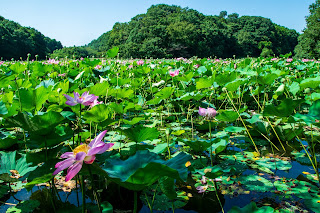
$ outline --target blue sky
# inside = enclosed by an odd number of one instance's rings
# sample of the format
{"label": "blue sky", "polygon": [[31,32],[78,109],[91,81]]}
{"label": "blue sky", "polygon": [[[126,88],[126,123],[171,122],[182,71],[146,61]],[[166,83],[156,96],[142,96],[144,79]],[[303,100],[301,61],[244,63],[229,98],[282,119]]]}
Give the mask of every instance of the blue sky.
{"label": "blue sky", "polygon": [[8,19],[15,21],[24,26],[30,26],[38,30],[48,37],[57,39],[65,46],[84,45],[97,38],[103,33],[112,29],[115,22],[128,22],[133,17],[138,14],[146,13],[148,8],[152,5],[162,3],[172,5],[177,5],[194,9],[206,15],[217,15],[224,10],[228,12],[228,14],[236,12],[241,16],[246,15],[262,16],[269,18],[274,22],[278,24],[301,32],[306,27],[305,16],[309,15],[308,6],[316,0],[174,0],[170,1],[162,0],[119,0],[115,1],[107,0],[56,0],[52,1],[44,0],[0,0],[0,15]]}

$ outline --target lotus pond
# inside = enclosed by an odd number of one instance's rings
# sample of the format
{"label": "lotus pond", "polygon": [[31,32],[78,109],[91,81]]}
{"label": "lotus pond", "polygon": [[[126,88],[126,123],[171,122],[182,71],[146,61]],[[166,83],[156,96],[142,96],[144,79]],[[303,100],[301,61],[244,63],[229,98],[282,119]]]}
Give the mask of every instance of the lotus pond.
{"label": "lotus pond", "polygon": [[269,212],[320,212],[319,169],[320,86],[319,62],[314,60],[296,60],[285,56],[277,58],[213,59],[184,58],[170,59],[123,60],[111,58],[117,56],[117,48],[107,51],[109,58],[99,59],[90,58],[37,61],[14,61],[0,62],[0,159],[0,212],[7,212],[63,212]]}

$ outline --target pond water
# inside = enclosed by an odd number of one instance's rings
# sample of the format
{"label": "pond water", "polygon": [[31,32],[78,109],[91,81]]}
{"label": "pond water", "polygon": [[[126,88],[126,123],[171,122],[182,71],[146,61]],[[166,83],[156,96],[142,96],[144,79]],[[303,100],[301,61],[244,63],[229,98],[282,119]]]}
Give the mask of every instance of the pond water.
{"label": "pond water", "polygon": [[[262,200],[268,200],[272,203],[280,202],[279,198],[276,194],[268,192],[263,193],[252,191],[250,191],[250,194],[229,195],[225,195],[220,198],[225,212],[228,212],[233,206],[244,207],[252,201],[258,202]],[[196,194],[190,198],[189,203],[182,209],[175,209],[174,213],[185,213],[208,212],[215,213],[221,212],[221,209],[218,202],[217,202],[215,193],[210,192],[209,195]],[[292,168],[286,171],[276,170],[274,176],[280,176],[278,177],[292,178],[296,179],[304,171],[312,173],[311,167],[302,165],[296,161],[292,161]],[[81,205],[82,206],[81,191],[78,192],[79,199],[77,199],[77,193],[74,189],[71,193],[67,193],[62,191],[58,192],[63,202],[67,201],[76,206]],[[35,186],[32,190],[28,192],[25,188],[15,194],[15,197],[20,200],[28,200],[32,193],[44,187],[44,186],[39,187]],[[146,213],[150,212],[148,207],[139,203],[142,208],[138,211],[141,213]],[[11,196],[4,202],[7,203],[16,204],[19,202]],[[248,169],[241,175],[250,175],[257,174],[257,171]],[[12,205],[0,205],[0,212],[5,212]],[[173,211],[154,211],[152,212],[158,213],[163,212],[168,213]],[[87,198],[86,201],[88,203],[93,202],[91,199]],[[270,179],[266,174],[265,178]],[[111,204],[112,204],[112,200],[108,200]],[[212,202],[209,201],[211,198]],[[113,199],[117,199],[116,197]]]}

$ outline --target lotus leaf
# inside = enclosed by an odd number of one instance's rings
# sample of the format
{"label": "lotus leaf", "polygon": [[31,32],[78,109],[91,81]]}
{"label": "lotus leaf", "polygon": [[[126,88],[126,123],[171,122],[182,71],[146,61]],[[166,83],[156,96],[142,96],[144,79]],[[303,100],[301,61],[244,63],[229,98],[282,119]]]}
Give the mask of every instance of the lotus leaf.
{"label": "lotus leaf", "polygon": [[112,159],[106,160],[105,164],[103,168],[110,178],[111,178],[117,183],[126,188],[139,191],[146,187],[151,185],[162,177],[166,176],[175,179],[179,179],[186,180],[187,176],[187,169],[184,164],[191,159],[191,156],[184,153],[180,153],[175,157],[167,161],[160,159],[158,155],[145,150],[143,151],[138,151],[135,155],[130,157],[124,161],[117,159]]}

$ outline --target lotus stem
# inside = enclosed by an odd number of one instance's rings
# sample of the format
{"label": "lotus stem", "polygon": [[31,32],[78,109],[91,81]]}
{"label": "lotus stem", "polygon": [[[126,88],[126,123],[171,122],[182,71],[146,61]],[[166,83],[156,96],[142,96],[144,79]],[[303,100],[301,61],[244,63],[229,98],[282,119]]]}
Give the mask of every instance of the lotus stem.
{"label": "lotus stem", "polygon": [[[268,117],[266,117],[267,120],[272,129],[281,145],[284,151],[286,151],[285,147],[284,147],[282,142],[274,128],[274,127],[270,121]],[[250,90],[250,91],[252,95],[252,96],[258,105],[258,107],[261,109],[259,110],[263,110],[263,109],[260,104],[257,100],[252,92],[252,90]]]}
{"label": "lotus stem", "polygon": [[213,150],[212,146],[213,144],[212,139],[211,135],[212,137],[211,132],[211,122],[209,119],[209,138],[211,145],[210,150],[210,154],[211,166],[213,166],[213,154],[212,156]]}
{"label": "lotus stem", "polygon": [[85,213],[86,211],[86,206],[85,195],[84,184],[84,180],[83,175],[80,175],[81,183],[82,200],[82,213]]}
{"label": "lotus stem", "polygon": [[137,201],[138,203],[137,198],[137,191],[134,191],[134,206],[133,213],[137,213]]}
{"label": "lotus stem", "polygon": [[99,210],[100,213],[102,212],[100,201],[98,195],[94,184],[94,180],[90,165],[87,165],[87,166],[90,176],[93,189],[93,193],[97,203]]}
{"label": "lotus stem", "polygon": [[228,93],[228,91],[226,92],[227,96],[229,99],[234,109],[237,113],[240,119],[248,134],[248,135],[252,142],[256,150],[260,157],[260,153],[253,139],[252,138],[250,133],[241,116],[239,112],[235,106],[233,102]]}
{"label": "lotus stem", "polygon": [[216,191],[216,196],[220,205],[222,213],[224,213],[224,210],[221,202],[218,195],[218,190],[217,192],[218,189],[216,181],[214,179],[213,183],[214,181],[215,193]]}

